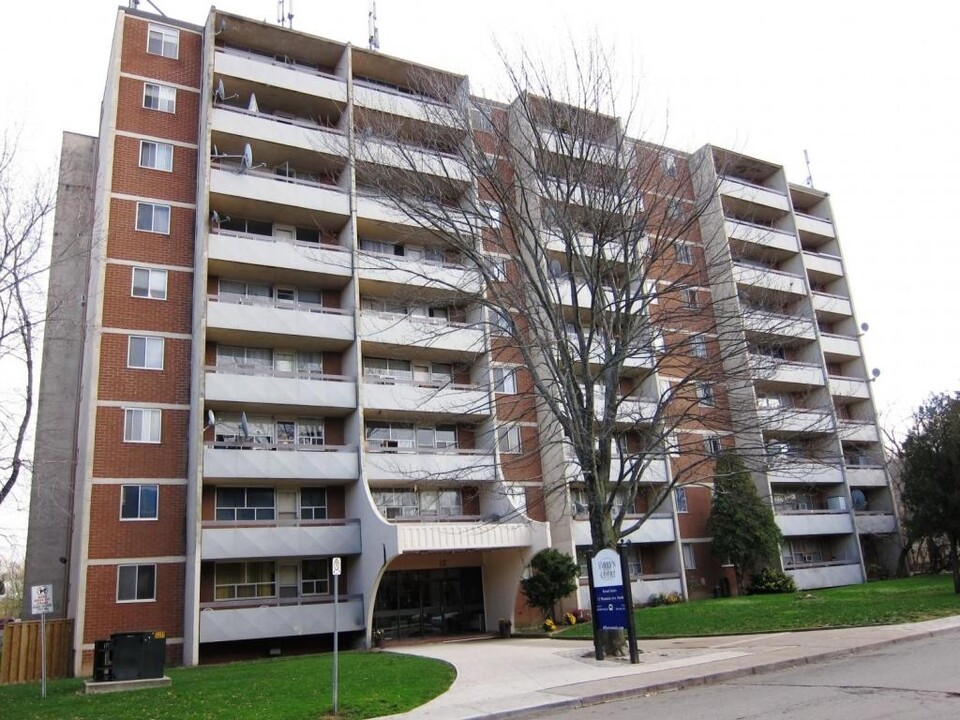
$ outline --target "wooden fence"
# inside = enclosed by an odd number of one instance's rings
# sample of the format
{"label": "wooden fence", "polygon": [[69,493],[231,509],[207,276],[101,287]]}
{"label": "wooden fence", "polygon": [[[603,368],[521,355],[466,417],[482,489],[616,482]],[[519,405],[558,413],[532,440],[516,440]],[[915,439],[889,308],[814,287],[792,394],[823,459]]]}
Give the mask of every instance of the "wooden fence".
{"label": "wooden fence", "polygon": [[[4,627],[2,653],[0,657],[0,684],[32,682],[41,680],[41,624],[38,620],[27,622],[10,622]],[[71,676],[72,619],[54,619],[46,621],[47,678],[52,679]]]}

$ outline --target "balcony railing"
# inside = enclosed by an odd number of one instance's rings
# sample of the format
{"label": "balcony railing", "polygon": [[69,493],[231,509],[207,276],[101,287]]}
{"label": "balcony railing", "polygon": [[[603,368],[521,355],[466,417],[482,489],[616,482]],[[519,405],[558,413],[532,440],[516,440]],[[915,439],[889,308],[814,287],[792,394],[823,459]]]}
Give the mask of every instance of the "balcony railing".
{"label": "balcony railing", "polygon": [[[325,243],[304,241],[282,236],[264,235],[253,233],[223,229],[215,229],[210,233],[224,237],[236,237],[240,238],[260,241],[268,243],[283,243],[306,248],[327,250],[330,251],[348,253],[350,249],[337,245]],[[331,312],[335,309],[327,308],[326,310]]]}
{"label": "balcony railing", "polygon": [[[275,596],[252,598],[245,598],[241,600],[217,600],[200,603],[200,610],[208,610],[247,608],[285,607],[307,605],[327,605],[333,603],[333,593],[325,595],[303,596],[284,598]],[[346,603],[352,600],[359,600],[363,597],[360,593],[353,595],[340,595],[339,602]]]}
{"label": "balcony railing", "polygon": [[279,528],[302,527],[341,527],[349,525],[360,525],[360,519],[334,518],[316,520],[312,519],[288,518],[279,518],[268,520],[241,520],[237,521],[221,520],[205,520],[201,522],[202,528],[222,529],[227,528]]}
{"label": "balcony railing", "polygon": [[251,169],[242,170],[242,166],[239,160],[211,158],[211,168],[216,170],[231,171],[248,176],[258,177],[284,183],[314,188],[321,188],[339,192],[343,192],[342,188],[335,183],[309,179],[305,177],[291,177],[287,175],[280,175],[267,170]]}
{"label": "balcony railing", "polygon": [[479,390],[481,386],[474,384],[467,384],[453,383],[448,375],[429,379],[414,379],[412,371],[376,370],[365,368],[363,378],[364,382],[369,383],[388,385],[406,385],[431,389],[447,388],[452,390],[471,391]]}
{"label": "balcony railing", "polygon": [[349,452],[357,450],[355,446],[306,443],[277,443],[270,440],[260,441],[256,439],[224,439],[206,442],[205,446],[212,449],[243,450],[314,452]]}
{"label": "balcony railing", "polygon": [[450,107],[450,103],[444,102],[435,98],[404,87],[383,81],[365,77],[361,78],[355,76],[353,80],[354,85],[368,88],[374,90],[384,92],[401,97],[412,99],[445,108]]}
{"label": "balcony railing", "polygon": [[464,271],[472,269],[470,265],[446,261],[440,261],[423,257],[407,257],[367,250],[360,250],[360,256],[366,255],[373,258],[408,264],[420,264],[438,268]]}
{"label": "balcony railing", "polygon": [[307,74],[314,75],[344,82],[345,79],[334,74],[319,70],[316,66],[303,63],[291,57],[284,56],[284,60],[278,59],[275,55],[263,53],[254,50],[225,45],[218,45],[215,52],[241,57]]}
{"label": "balcony railing", "polygon": [[838,559],[834,558],[830,560],[824,561],[819,553],[811,554],[799,554],[793,555],[789,561],[785,555],[784,560],[784,569],[794,569],[818,567],[825,567],[847,565],[857,563],[857,559]]}
{"label": "balcony railing", "polygon": [[254,364],[219,364],[205,366],[206,373],[265,377],[286,378],[314,381],[339,382],[353,382],[354,378],[348,376],[325,374],[321,371],[305,369],[291,370],[292,371],[279,370],[273,367]]}
{"label": "balcony railing", "polygon": [[279,299],[271,297],[240,295],[220,292],[222,293],[208,295],[208,301],[215,302],[263,307],[272,307],[280,309],[314,313],[342,315],[350,315],[353,311],[340,308],[327,307],[317,303]]}
{"label": "balcony railing", "polygon": [[216,106],[216,108],[275,122],[314,130],[321,130],[343,136],[345,136],[345,132],[339,128],[314,121],[310,119],[284,114],[269,113],[261,111],[254,111],[244,107],[221,103]]}
{"label": "balcony railing", "polygon": [[474,328],[475,324],[464,322],[451,321],[445,318],[433,318],[425,316],[407,313],[394,313],[386,311],[372,310],[363,310],[361,314],[363,316],[377,317],[391,320],[395,322],[406,320],[416,323],[427,325],[439,326],[451,328]]}
{"label": "balcony railing", "polygon": [[365,448],[368,453],[401,453],[415,455],[490,455],[490,450],[459,448],[456,444],[440,445],[427,448],[418,448],[414,439],[367,439]]}

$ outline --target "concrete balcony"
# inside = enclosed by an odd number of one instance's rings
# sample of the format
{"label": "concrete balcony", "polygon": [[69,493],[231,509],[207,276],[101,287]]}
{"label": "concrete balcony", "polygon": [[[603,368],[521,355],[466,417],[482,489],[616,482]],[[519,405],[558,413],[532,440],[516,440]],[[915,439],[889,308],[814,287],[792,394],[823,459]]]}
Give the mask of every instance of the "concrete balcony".
{"label": "concrete balcony", "polygon": [[222,263],[257,265],[265,268],[314,273],[331,278],[342,278],[344,282],[353,275],[353,255],[343,247],[296,241],[283,238],[222,230],[211,230],[208,251],[211,264]]}
{"label": "concrete balcony", "polygon": [[276,303],[269,298],[263,305],[252,298],[241,303],[220,301],[218,297],[210,297],[207,306],[207,329],[264,335],[281,336],[289,338],[302,337],[320,338],[344,345],[352,342],[354,338],[354,319],[352,314],[345,314],[333,309],[322,309],[317,306],[318,312],[305,311],[295,306]]}
{"label": "concrete balcony", "polygon": [[203,473],[205,480],[232,479],[283,480],[298,480],[302,479],[340,481],[356,480],[358,476],[358,454],[355,449],[331,446],[318,447],[310,446],[287,446],[265,445],[240,449],[226,445],[218,446],[208,445],[203,452]]}
{"label": "concrete balcony", "polygon": [[[426,208],[426,201],[414,199],[407,201],[399,199],[391,200],[375,190],[358,187],[356,203],[358,219],[371,223],[417,229],[434,227],[438,221],[447,226],[456,226],[457,231],[465,235],[479,232],[477,220],[465,219],[458,208],[447,208],[437,205]],[[443,220],[436,221],[427,217],[419,218],[410,216],[417,213],[419,207]]]}
{"label": "concrete balcony", "polygon": [[883,512],[863,512],[859,511],[855,513],[855,521],[858,532],[862,534],[887,534],[896,532],[896,519],[893,513]]}
{"label": "concrete balcony", "polygon": [[870,398],[868,381],[860,378],[836,376],[829,376],[829,385],[832,396],[839,397],[861,399],[866,399]]}
{"label": "concrete balcony", "polygon": [[[581,161],[597,164],[620,166],[621,158],[615,144],[609,144],[597,139],[589,139],[581,135],[575,136],[547,127],[538,129],[539,138],[543,148],[549,152]],[[628,160],[624,156],[623,161]]]}
{"label": "concrete balcony", "polygon": [[281,88],[297,93],[323,98],[342,104],[347,103],[347,87],[344,79],[314,71],[310,72],[275,60],[271,58],[237,49],[217,48],[214,59],[214,74],[244,79],[267,86]]}
{"label": "concrete balcony", "polygon": [[626,396],[622,400],[617,409],[616,416],[617,423],[630,425],[644,423],[649,423],[655,415],[658,409],[658,402],[641,396]]}
{"label": "concrete balcony", "polygon": [[845,470],[849,486],[866,487],[886,487],[888,483],[887,475],[882,465],[856,465],[858,466],[847,465]]}
{"label": "concrete balcony", "polygon": [[769,468],[766,472],[767,479],[772,484],[779,484],[832,485],[839,484],[844,481],[843,473],[840,467],[821,464],[816,462],[799,460],[792,462],[779,463]]}
{"label": "concrete balcony", "polygon": [[822,563],[815,566],[805,567],[787,567],[785,572],[793,578],[798,588],[802,590],[858,584],[863,581],[862,571],[859,563],[853,562],[840,561],[832,563]]}
{"label": "concrete balcony", "polygon": [[251,170],[241,173],[226,165],[222,167],[212,167],[210,173],[210,195],[227,195],[247,201],[250,215],[257,216],[256,207],[262,203],[299,208],[327,215],[338,215],[346,218],[350,212],[349,194],[336,186],[292,180],[259,170]]}
{"label": "concrete balcony", "polygon": [[460,264],[431,262],[381,254],[361,252],[357,262],[359,278],[363,281],[381,283],[399,286],[413,286],[458,293],[475,294],[481,290],[481,277],[478,271]]}
{"label": "concrete balcony", "polygon": [[837,256],[807,251],[803,252],[803,260],[804,266],[808,273],[836,279],[843,276],[843,267],[841,258]]}
{"label": "concrete balcony", "polygon": [[495,481],[495,459],[491,452],[483,451],[451,450],[435,453],[416,453],[403,447],[387,448],[385,444],[373,445],[368,440],[368,450],[363,457],[365,478],[371,482],[412,482],[434,480],[461,483],[482,483]]}
{"label": "concrete balcony", "polygon": [[471,179],[470,171],[463,160],[454,154],[437,152],[424,147],[409,144],[399,145],[395,140],[381,140],[372,138],[358,142],[357,147],[357,162],[387,166],[397,169],[435,177],[445,181],[467,184]]}
{"label": "concrete balcony", "polygon": [[[652,456],[646,460],[647,466],[643,468],[640,482],[644,484],[662,484],[667,482],[666,458],[662,456]],[[563,445],[563,456],[565,463],[563,472],[565,482],[582,482],[583,478],[581,468],[570,445]],[[614,452],[611,461],[610,478],[618,478],[626,471],[630,471],[636,462],[642,462],[639,456],[622,457]]]}
{"label": "concrete balcony", "polygon": [[306,373],[277,373],[261,374],[259,367],[246,370],[240,366],[206,367],[204,395],[206,401],[228,406],[236,406],[247,409],[256,406],[304,407],[322,413],[356,408],[357,400],[356,386],[352,379],[341,376],[314,375]]}
{"label": "concrete balcony", "polygon": [[421,122],[457,129],[463,127],[463,121],[451,107],[432,98],[410,92],[403,92],[393,87],[359,79],[354,79],[353,88],[353,102],[357,107],[406,118]]}
{"label": "concrete balcony", "polygon": [[427,413],[441,416],[445,415],[464,420],[475,421],[489,416],[492,410],[489,393],[474,386],[434,383],[413,383],[412,381],[392,380],[381,377],[365,377],[363,387],[364,407],[369,409],[415,413]]}
{"label": "concrete balcony", "polygon": [[804,363],[787,361],[760,355],[751,354],[748,358],[751,372],[751,378],[756,381],[785,384],[789,385],[824,386],[824,373],[821,365],[813,363]]}
{"label": "concrete balcony", "polygon": [[201,560],[264,559],[291,557],[356,555],[361,552],[360,521],[318,521],[287,525],[274,523],[253,525],[249,523],[242,526],[236,524],[207,521],[203,523],[201,553]]}
{"label": "concrete balcony", "polygon": [[853,442],[879,442],[879,435],[877,427],[875,423],[871,421],[851,420],[839,420],[839,435],[842,440]]}
{"label": "concrete balcony", "polygon": [[842,296],[819,292],[812,292],[812,303],[814,310],[818,315],[850,317],[853,313],[850,299]]}
{"label": "concrete balcony", "polygon": [[526,522],[495,522],[489,521],[468,522],[450,521],[448,522],[396,522],[399,552],[403,553],[436,551],[444,552],[487,550],[514,548],[525,548],[533,546],[537,535],[545,532],[540,523]]}
{"label": "concrete balcony", "polygon": [[786,212],[791,209],[787,195],[772,189],[750,183],[724,175],[720,180],[719,192],[724,195],[747,202],[764,206]]}
{"label": "concrete balcony", "polygon": [[483,328],[463,323],[455,323],[416,316],[372,311],[363,311],[360,320],[361,336],[365,342],[403,347],[418,347],[471,355],[482,352],[484,348]]}
{"label": "concrete balcony", "polygon": [[793,233],[766,226],[738,220],[726,219],[725,224],[725,231],[730,240],[737,240],[764,248],[768,248],[791,253],[799,252],[800,248],[797,238]]}
{"label": "concrete balcony", "polygon": [[[676,538],[672,514],[653,514],[636,530],[628,535],[625,539],[634,543],[660,543],[673,542]],[[589,520],[575,519],[573,523],[574,539],[575,544],[579,546],[592,544]],[[628,516],[624,521],[625,527],[630,525],[631,521]]]}
{"label": "concrete balcony", "polygon": [[795,223],[798,231],[813,234],[832,239],[836,237],[836,233],[832,221],[796,212],[794,214]]}
{"label": "concrete balcony", "polygon": [[742,311],[744,329],[748,332],[765,335],[787,337],[802,339],[813,339],[815,335],[814,326],[812,321],[803,317],[787,315],[746,308]]}
{"label": "concrete balcony", "polygon": [[294,148],[309,153],[317,153],[346,160],[349,154],[349,146],[346,136],[341,132],[335,129],[301,120],[291,119],[260,112],[252,112],[242,108],[223,106],[215,106],[211,113],[212,131],[233,135],[241,138]]}
{"label": "concrete balcony", "polygon": [[[302,604],[279,604],[275,598],[265,598],[255,606],[235,607],[232,603],[218,602],[203,604],[200,614],[200,643],[260,639],[332,633],[334,629],[334,605],[331,601]],[[337,625],[340,632],[361,630],[364,626],[362,596],[341,598],[338,610]]]}
{"label": "concrete balcony", "polygon": [[832,431],[833,425],[830,413],[824,411],[802,408],[783,407],[779,408],[768,408],[764,407],[757,410],[761,430],[765,432],[812,433],[826,433]]}
{"label": "concrete balcony", "polygon": [[861,356],[860,345],[856,338],[847,336],[823,333],[821,333],[821,348],[825,356],[840,356],[850,358],[856,358]]}
{"label": "concrete balcony", "polygon": [[737,263],[734,263],[733,270],[734,280],[740,285],[757,288],[769,291],[780,292],[798,296],[806,294],[806,286],[803,278],[794,274]]}
{"label": "concrete balcony", "polygon": [[847,534],[853,532],[853,525],[850,515],[847,511],[794,511],[789,513],[777,512],[775,518],[777,524],[784,536],[831,535]]}

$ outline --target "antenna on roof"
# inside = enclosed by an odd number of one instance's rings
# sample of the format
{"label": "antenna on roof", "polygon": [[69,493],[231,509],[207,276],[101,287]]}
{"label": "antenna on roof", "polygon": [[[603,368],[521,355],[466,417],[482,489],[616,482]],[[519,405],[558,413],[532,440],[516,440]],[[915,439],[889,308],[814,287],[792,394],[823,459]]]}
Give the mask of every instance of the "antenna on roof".
{"label": "antenna on roof", "polygon": [[805,183],[808,187],[814,187],[808,152],[805,148],[803,152],[805,162],[807,169],[807,177]]}
{"label": "antenna on roof", "polygon": [[370,0],[368,16],[369,37],[368,40],[370,50],[379,51],[380,45],[377,23],[376,6],[376,0]]}
{"label": "antenna on roof", "polygon": [[286,0],[278,0],[278,17],[277,22],[282,26],[292,28],[294,14],[293,13],[293,0],[289,0],[289,12],[285,12],[285,4]]}
{"label": "antenna on roof", "polygon": [[[165,18],[167,17],[159,7],[151,0],[147,0],[148,4],[161,16]],[[141,0],[129,0],[128,7],[132,9],[138,9]]]}

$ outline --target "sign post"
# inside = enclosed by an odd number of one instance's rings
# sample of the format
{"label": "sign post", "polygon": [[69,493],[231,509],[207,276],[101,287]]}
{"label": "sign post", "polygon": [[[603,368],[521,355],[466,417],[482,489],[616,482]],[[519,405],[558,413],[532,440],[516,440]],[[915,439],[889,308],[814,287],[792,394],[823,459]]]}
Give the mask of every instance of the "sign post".
{"label": "sign post", "polygon": [[639,651],[637,647],[637,641],[635,617],[633,610],[632,588],[630,580],[629,562],[628,555],[630,544],[629,542],[618,545],[621,564],[621,570],[623,578],[625,578],[624,587],[625,602],[628,613],[627,617],[628,623],[628,640],[631,664],[639,664]]}
{"label": "sign post", "polygon": [[333,640],[334,646],[333,659],[332,682],[333,708],[334,715],[338,715],[338,635],[339,577],[342,571],[342,562],[340,557],[333,557],[331,562],[334,585],[334,629]]}
{"label": "sign post", "polygon": [[41,697],[46,699],[47,689],[46,646],[45,615],[53,610],[53,589],[51,584],[31,586],[31,614],[39,614],[41,619]]}

